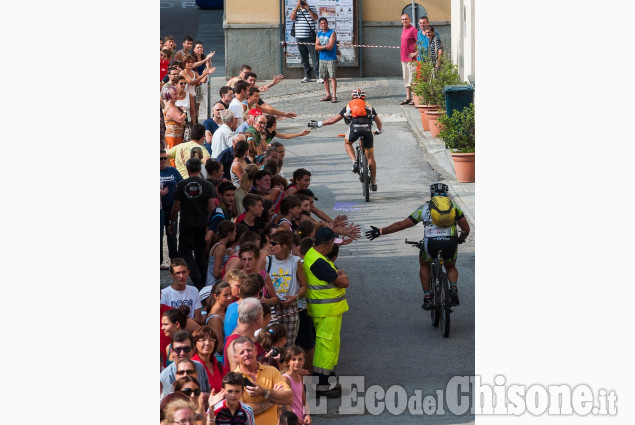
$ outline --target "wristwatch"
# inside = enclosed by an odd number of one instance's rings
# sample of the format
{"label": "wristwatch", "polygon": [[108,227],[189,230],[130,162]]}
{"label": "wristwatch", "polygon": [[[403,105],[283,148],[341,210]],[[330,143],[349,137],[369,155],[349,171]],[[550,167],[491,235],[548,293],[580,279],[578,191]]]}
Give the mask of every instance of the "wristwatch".
{"label": "wristwatch", "polygon": [[270,395],[270,390],[267,390],[264,396],[264,399],[267,400],[269,399]]}

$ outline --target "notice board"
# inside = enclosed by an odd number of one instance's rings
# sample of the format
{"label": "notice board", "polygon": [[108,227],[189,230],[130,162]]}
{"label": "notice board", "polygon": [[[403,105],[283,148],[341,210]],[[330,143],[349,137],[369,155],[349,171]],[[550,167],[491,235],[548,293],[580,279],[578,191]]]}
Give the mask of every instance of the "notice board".
{"label": "notice board", "polygon": [[[316,9],[318,13],[318,19],[323,16],[328,20],[329,28],[335,31],[339,45],[338,66],[350,67],[354,67],[358,66],[357,48],[353,47],[342,47],[341,44],[357,44],[357,9],[356,0],[308,0],[308,4]],[[285,32],[285,41],[287,42],[286,55],[286,65],[289,67],[301,67],[300,55],[297,44],[288,43],[297,41],[290,34],[293,22],[290,18],[293,10],[297,4],[297,0],[284,0]],[[320,31],[319,26],[316,21],[316,33]]]}

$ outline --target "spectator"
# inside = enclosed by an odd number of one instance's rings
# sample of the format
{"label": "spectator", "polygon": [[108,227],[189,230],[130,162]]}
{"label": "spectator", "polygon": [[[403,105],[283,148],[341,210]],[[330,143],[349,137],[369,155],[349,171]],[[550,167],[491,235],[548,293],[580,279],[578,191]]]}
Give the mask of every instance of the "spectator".
{"label": "spectator", "polygon": [[[276,425],[296,425],[301,424],[303,423],[299,422],[299,417],[293,412],[288,410],[284,410],[280,415],[278,424]],[[303,425],[309,425],[309,422],[304,422]],[[303,415],[304,418],[307,415]]]}
{"label": "spectator", "polygon": [[[418,22],[419,29],[417,33],[417,61],[426,61],[428,57],[428,53],[429,39],[427,35],[427,30],[430,25],[429,20],[427,16],[422,16]],[[438,32],[435,31],[435,35],[439,36]]]}
{"label": "spectator", "polygon": [[182,49],[176,52],[173,58],[173,60],[178,61],[182,61],[185,56],[189,55],[192,49],[193,45],[193,38],[189,36],[185,36],[182,43]]}
{"label": "spectator", "polygon": [[170,51],[166,49],[167,50],[161,50],[160,53],[160,80],[162,81],[167,74],[168,74],[168,70],[170,61],[169,56],[171,52]]}
{"label": "spectator", "polygon": [[[293,393],[293,401],[291,405],[291,413],[295,414],[298,418],[302,418],[301,424],[310,424],[311,422],[308,405],[306,401],[306,393],[304,387],[302,378],[307,370],[303,369],[305,361],[305,351],[300,347],[293,345],[287,349],[284,361],[286,368],[286,372],[282,375],[287,381]],[[280,419],[282,420],[282,415]]]}
{"label": "spectator", "polygon": [[218,241],[212,247],[209,252],[209,259],[207,273],[206,286],[212,286],[221,280],[221,271],[227,262],[229,257],[233,253],[232,249],[228,250],[227,247],[235,238],[236,232],[234,223],[229,220],[223,220],[217,225]]}
{"label": "spectator", "polygon": [[[236,310],[237,314],[236,325],[231,333],[227,334],[227,329],[225,329],[227,336],[225,343],[224,364],[229,370],[235,370],[238,361],[235,357],[236,353],[232,345],[233,341],[245,335],[255,341],[255,332],[262,327],[263,321],[263,309],[261,303],[257,298],[249,297],[238,301]],[[255,274],[255,276],[247,276],[243,281],[243,285],[247,284],[252,290],[255,282],[257,284],[259,275]],[[264,356],[264,351],[261,346],[257,343],[257,356]],[[229,320],[225,320],[225,326],[226,328]],[[241,285],[241,295],[243,294]],[[225,319],[229,319],[227,315]]]}
{"label": "spectator", "polygon": [[[191,334],[185,330],[181,330],[172,335],[172,349],[176,357],[175,361],[161,371],[160,378],[162,389],[162,397],[172,392],[173,384],[177,377],[188,375],[197,377],[199,382],[201,391],[207,392],[211,391],[204,366],[200,362],[190,360],[194,353],[193,348],[193,339]],[[194,363],[194,368],[190,365]]]}
{"label": "spectator", "polygon": [[165,134],[165,138],[166,148],[169,149],[183,142],[187,112],[175,104],[179,99],[179,92],[175,87],[171,86],[164,90],[162,95],[165,102],[164,112]]}
{"label": "spectator", "polygon": [[243,401],[250,405],[254,411],[256,422],[260,425],[277,425],[278,417],[278,405],[284,405],[291,404],[293,400],[293,394],[288,384],[277,369],[271,366],[262,365],[257,361],[256,346],[250,337],[245,336],[236,340],[233,345],[237,366],[234,370],[242,374],[252,385],[247,385],[243,397]]}
{"label": "spectator", "polygon": [[224,181],[223,175],[224,171],[223,168],[223,164],[216,160],[209,158],[205,163],[205,168],[208,174],[208,181],[212,182],[213,179],[217,193],[218,189],[217,187],[220,183]]}
{"label": "spectator", "polygon": [[194,424],[195,422],[197,405],[188,400],[188,401],[176,399],[165,406],[164,415],[164,419],[161,421],[161,425],[172,425],[176,423],[183,424]]}
{"label": "spectator", "polygon": [[261,251],[257,244],[243,244],[240,248],[239,253],[239,257],[241,264],[241,268],[248,276],[253,273],[257,274],[262,278],[261,285],[261,300],[270,307],[278,302],[270,277],[260,265],[264,263],[260,260],[267,254]]}
{"label": "spectator", "polygon": [[204,162],[210,157],[206,149],[203,148],[205,129],[202,124],[194,124],[191,128],[191,140],[180,144],[170,149],[167,153],[167,157],[171,160],[173,160],[178,171],[183,179],[187,179],[189,176],[187,168],[185,164],[192,156],[192,151],[196,146],[202,150],[200,152],[204,159],[199,159],[199,161]]}
{"label": "spectator", "polygon": [[172,60],[174,55],[176,52],[174,51],[175,47],[174,37],[171,35],[165,35],[163,41],[163,47],[164,51],[166,49],[170,51],[170,53],[168,59]]}
{"label": "spectator", "polygon": [[249,84],[246,81],[242,80],[237,82],[234,88],[235,98],[230,102],[229,109],[233,111],[234,115],[237,119],[237,125],[242,124],[243,120],[244,113],[247,108],[246,102],[248,95]]}
{"label": "spectator", "polygon": [[299,168],[294,171],[293,176],[291,180],[291,184],[289,186],[286,190],[284,196],[292,195],[299,190],[308,189],[311,179],[311,172],[303,168]]}
{"label": "spectator", "polygon": [[[319,61],[317,52],[314,45],[316,40],[311,37],[311,33],[316,34],[315,22],[318,18],[316,7],[308,5],[308,0],[298,0],[296,5],[291,14],[290,19],[295,21],[295,38],[298,43],[308,43],[306,44],[298,44],[298,47],[304,72],[304,77],[301,82],[306,83],[311,81],[312,75],[314,69],[315,76],[319,75]],[[310,53],[313,64],[313,70],[309,60]]]}
{"label": "spectator", "polygon": [[[265,352],[264,356],[261,360],[261,364],[266,364],[274,367],[279,370],[284,363],[285,353],[284,348],[287,342],[287,330],[284,325],[277,323],[269,323],[256,333],[256,340],[262,347]],[[263,305],[263,311],[271,311],[269,308]]]}
{"label": "spectator", "polygon": [[[172,403],[173,401],[178,400],[184,401],[189,404],[191,399],[184,394],[180,392],[177,393],[171,393],[162,398],[160,404],[160,418],[161,424],[164,424],[165,415],[165,411],[168,405]],[[191,408],[195,410],[196,406],[192,405]]]}
{"label": "spectator", "polygon": [[172,335],[180,330],[185,330],[192,332],[197,329],[200,325],[193,320],[188,318],[191,310],[187,305],[180,305],[177,309],[161,303],[161,308],[162,312],[161,317],[161,329],[162,333],[161,344],[161,355],[166,359],[165,366],[166,366],[173,362],[175,358],[170,343]]}
{"label": "spectator", "polygon": [[[337,84],[336,79],[337,57],[337,47],[336,34],[334,30],[328,28],[328,21],[325,17],[321,17],[318,22],[321,29],[317,34],[315,44],[315,48],[319,55],[319,78],[323,80],[326,92],[326,96],[321,99],[321,101],[331,101],[331,103],[337,103]],[[329,80],[332,80],[332,96],[329,84]]]}
{"label": "spectator", "polygon": [[214,332],[218,337],[215,353],[217,360],[221,362],[223,361],[224,344],[224,335],[223,326],[227,308],[233,301],[232,289],[229,283],[224,281],[220,281],[213,286],[211,294],[206,306],[208,313],[205,319],[205,324],[212,328]]}
{"label": "spectator", "polygon": [[[274,115],[266,115],[265,140],[267,144],[271,143],[271,142],[274,137],[278,137],[281,139],[290,139],[303,136],[310,134],[310,130],[306,129],[301,132],[297,133],[292,133],[288,134],[277,132],[277,117]],[[284,151],[284,147],[278,141],[278,143]]]}
{"label": "spectator", "polygon": [[241,125],[236,128],[236,133],[244,133],[249,127],[253,127],[254,122],[255,118],[261,115],[262,115],[262,111],[260,109],[252,108],[254,109],[250,109],[246,116],[245,120]]}
{"label": "spectator", "polygon": [[264,228],[264,224],[259,219],[261,218],[264,208],[262,204],[263,198],[259,195],[249,193],[242,199],[243,206],[245,211],[242,216],[237,216],[236,223],[242,223],[246,225],[248,229],[258,234]]}
{"label": "spectator", "polygon": [[255,73],[250,72],[245,74],[245,80],[249,85],[249,89],[247,101],[248,109],[256,108],[260,109],[265,113],[272,114],[289,118],[297,117],[297,114],[291,111],[286,113],[278,110],[268,104],[260,97],[260,93],[262,90],[255,86],[256,79],[257,77]]}
{"label": "spectator", "polygon": [[248,405],[240,401],[243,395],[245,388],[245,381],[241,374],[234,372],[229,372],[223,379],[223,390],[209,399],[210,408],[208,411],[208,424],[219,423],[217,424],[255,425],[253,409]]}
{"label": "spectator", "polygon": [[195,412],[198,417],[206,413],[207,395],[201,391],[198,380],[192,376],[186,375],[176,380],[174,384],[174,392],[178,392],[182,393],[188,397],[190,402],[196,405],[197,407]]}
{"label": "spectator", "polygon": [[298,332],[299,324],[298,299],[304,296],[307,289],[307,283],[301,259],[295,255],[291,255],[292,239],[290,232],[279,231],[272,234],[270,238],[271,255],[267,257],[266,269],[270,276],[279,303],[274,306],[276,317],[287,328],[287,346],[294,345]]}
{"label": "spectator", "polygon": [[187,84],[185,78],[181,75],[176,78],[176,82],[175,87],[178,91],[178,98],[175,104],[181,108],[185,112],[189,115],[189,119],[187,123],[189,125],[196,123],[195,104],[195,96],[191,94],[185,90]]}
{"label": "spectator", "polygon": [[[231,287],[232,301],[233,302],[237,301],[240,297],[240,286],[243,280],[246,276],[243,271],[238,269],[233,269],[235,270],[228,271],[224,277],[225,281],[229,283]],[[257,293],[257,290],[254,294],[254,297]],[[237,259],[237,255],[235,253],[236,257]]]}
{"label": "spectator", "polygon": [[[201,84],[206,83],[209,75],[210,75],[215,71],[215,67],[206,68],[200,76],[195,69],[195,61],[194,56],[187,54],[189,55],[184,56],[181,63],[182,70],[180,75],[184,77],[186,81],[185,91],[190,95],[194,103],[194,107],[190,110],[195,123],[194,118],[198,119],[198,108],[196,104],[196,88],[199,87],[199,92]],[[202,99],[202,94],[200,96]]]}
{"label": "spectator", "polygon": [[231,102],[234,98],[235,97],[233,88],[226,85],[227,86],[222,86],[219,90],[220,101],[226,109],[229,109],[229,106]]}
{"label": "spectator", "polygon": [[406,90],[406,99],[398,103],[401,105],[409,104],[413,105],[414,103],[411,90],[412,74],[416,69],[416,58],[417,54],[416,50],[417,32],[416,28],[411,25],[409,15],[403,14],[401,18],[402,29],[400,51],[400,56],[402,69],[402,73]]}
{"label": "spectator", "polygon": [[429,39],[428,58],[431,62],[435,64],[435,69],[439,69],[441,64],[442,56],[443,52],[441,42],[438,34],[434,31],[434,27],[430,25],[426,30],[426,34]]}
{"label": "spectator", "polygon": [[210,154],[211,157],[212,151],[211,147],[213,135],[223,123],[221,116],[221,112],[226,109],[222,102],[216,102],[212,107],[212,117],[207,119],[202,122],[206,129],[205,134],[205,143],[204,145]]}
{"label": "spectator", "polygon": [[170,274],[173,280],[172,284],[161,291],[161,304],[167,305],[175,308],[184,305],[188,306],[190,309],[189,317],[193,319],[199,324],[203,323],[201,316],[201,305],[198,296],[198,290],[192,286],[186,284],[189,273],[187,263],[181,258],[176,258],[171,262],[170,269]]}
{"label": "spectator", "polygon": [[[299,216],[302,210],[301,206],[302,204],[299,198],[293,195],[290,195],[283,198],[280,203],[280,215],[276,219],[278,224],[283,228],[290,232],[296,231],[297,227],[295,221]],[[290,249],[290,244],[287,245]]]}
{"label": "spectator", "polygon": [[244,171],[242,178],[240,179],[240,183],[236,191],[235,199],[236,213],[237,217],[242,215],[245,211],[243,203],[243,199],[251,189],[255,175],[259,171],[259,167],[255,164],[248,164]]}
{"label": "spectator", "polygon": [[219,338],[210,326],[205,325],[196,330],[193,334],[195,353],[192,357],[192,360],[200,362],[204,366],[210,387],[213,391],[220,392],[222,388],[222,379],[226,372],[221,364],[217,360],[214,354],[216,350]]}
{"label": "spectator", "polygon": [[201,162],[194,157],[186,161],[186,167],[190,176],[178,183],[174,196],[174,205],[172,209],[170,226],[167,231],[174,234],[175,221],[180,210],[181,216],[179,227],[179,241],[178,254],[187,262],[194,285],[200,290],[204,285],[206,272],[205,237],[208,220],[208,214],[215,209],[215,202],[216,194],[214,188],[211,184],[200,177]]}
{"label": "spectator", "polygon": [[235,88],[235,85],[237,82],[245,79],[245,74],[252,71],[251,65],[243,64],[240,68],[238,76],[232,78],[227,82],[227,86],[231,88]]}
{"label": "spectator", "polygon": [[231,168],[233,160],[235,156],[235,148],[236,144],[240,141],[245,141],[246,143],[246,138],[244,134],[235,134],[232,140],[232,146],[229,148],[221,152],[217,159],[223,166],[223,178],[227,180],[231,181]]}
{"label": "spectator", "polygon": [[231,110],[224,110],[220,112],[221,119],[223,123],[219,129],[214,134],[212,138],[211,147],[212,152],[211,157],[216,160],[222,151],[232,146],[232,139],[237,126],[237,120],[233,111]]}
{"label": "spectator", "polygon": [[[162,208],[164,216],[164,224],[166,232],[168,252],[170,260],[177,256],[177,244],[176,235],[167,233],[167,229],[169,225],[171,213],[174,201],[173,197],[176,186],[183,178],[176,168],[168,166],[168,157],[165,149],[160,149],[160,180],[167,192],[161,198]],[[163,266],[164,257],[163,256],[163,240],[161,240],[160,261],[162,270],[169,268]]]}
{"label": "spectator", "polygon": [[234,151],[234,159],[231,165],[230,170],[231,181],[236,187],[240,187],[240,182],[246,167],[247,167],[248,163],[246,162],[246,158],[249,152],[248,153],[249,144],[245,141],[240,141],[236,143]]}
{"label": "spectator", "polygon": [[[230,220],[233,218],[232,209],[234,205],[236,188],[231,182],[225,181],[219,185],[219,204],[216,208],[210,215],[205,239],[208,244],[212,243],[216,239],[216,235],[218,232],[218,227],[220,222],[226,220]],[[219,234],[218,238],[223,238]]]}

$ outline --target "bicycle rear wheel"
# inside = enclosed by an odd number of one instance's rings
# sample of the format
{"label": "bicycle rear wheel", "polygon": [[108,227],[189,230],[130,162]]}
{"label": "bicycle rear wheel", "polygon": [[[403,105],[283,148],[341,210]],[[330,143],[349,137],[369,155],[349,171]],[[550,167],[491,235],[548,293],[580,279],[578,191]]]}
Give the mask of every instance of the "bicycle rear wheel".
{"label": "bicycle rear wheel", "polygon": [[438,269],[434,263],[431,266],[431,278],[430,289],[431,295],[433,302],[432,308],[430,310],[431,315],[431,319],[433,327],[438,327],[440,320],[440,308],[438,284]]}
{"label": "bicycle rear wheel", "polygon": [[364,151],[361,154],[362,165],[361,163],[362,180],[363,190],[363,194],[365,198],[365,202],[369,202],[370,188],[370,181],[368,165],[368,160]]}
{"label": "bicycle rear wheel", "polygon": [[449,285],[446,274],[443,272],[440,276],[440,319],[442,335],[447,338],[449,336],[450,328],[450,315],[451,309],[449,297]]}

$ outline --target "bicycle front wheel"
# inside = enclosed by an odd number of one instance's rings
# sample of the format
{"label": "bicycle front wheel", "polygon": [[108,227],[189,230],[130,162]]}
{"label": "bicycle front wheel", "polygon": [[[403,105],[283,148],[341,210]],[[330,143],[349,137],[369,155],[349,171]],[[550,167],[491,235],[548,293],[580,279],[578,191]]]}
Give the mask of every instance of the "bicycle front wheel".
{"label": "bicycle front wheel", "polygon": [[363,194],[365,198],[365,202],[369,202],[370,188],[370,180],[368,164],[368,160],[365,152],[362,152],[361,157],[362,161],[361,170],[362,174]]}
{"label": "bicycle front wheel", "polygon": [[440,278],[440,319],[442,335],[447,338],[449,336],[450,328],[450,315],[451,309],[449,295],[449,283],[447,277],[445,273],[441,273]]}

